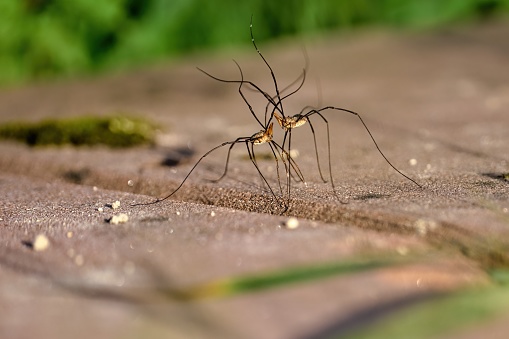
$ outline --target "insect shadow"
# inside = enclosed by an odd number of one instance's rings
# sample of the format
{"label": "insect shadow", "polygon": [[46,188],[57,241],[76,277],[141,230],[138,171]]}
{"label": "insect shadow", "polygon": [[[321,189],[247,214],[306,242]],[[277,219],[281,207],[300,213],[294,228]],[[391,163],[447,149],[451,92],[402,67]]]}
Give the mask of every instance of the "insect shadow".
{"label": "insect shadow", "polygon": [[[211,181],[217,182],[224,178],[228,171],[231,151],[235,145],[244,143],[250,160],[256,169],[262,180],[269,190],[274,199],[279,202],[282,209],[281,213],[284,213],[289,207],[289,202],[290,196],[288,195],[284,198],[279,198],[274,191],[260,169],[256,160],[254,148],[255,145],[267,144],[270,148],[275,161],[279,188],[281,196],[283,196],[283,190],[281,184],[279,165],[279,158],[285,166],[285,173],[290,173],[292,168],[302,180],[304,180],[298,166],[295,162],[279,144],[273,140],[273,122],[269,122],[267,125],[262,124],[260,120],[256,119],[263,129],[253,135],[245,137],[239,137],[232,141],[227,141],[207,151],[195,164],[188,173],[180,184],[169,194],[162,198],[159,198],[151,202],[135,204],[131,206],[138,206],[155,204],[170,198],[181,189],[184,184],[203,159],[216,150],[229,145],[223,174],[219,178]],[[244,83],[243,74],[240,66],[236,63],[240,72],[241,80],[235,82],[239,83],[238,90],[253,116],[256,118],[253,108],[248,101],[242,91],[242,87]],[[209,74],[200,69],[199,70],[208,75]]]}

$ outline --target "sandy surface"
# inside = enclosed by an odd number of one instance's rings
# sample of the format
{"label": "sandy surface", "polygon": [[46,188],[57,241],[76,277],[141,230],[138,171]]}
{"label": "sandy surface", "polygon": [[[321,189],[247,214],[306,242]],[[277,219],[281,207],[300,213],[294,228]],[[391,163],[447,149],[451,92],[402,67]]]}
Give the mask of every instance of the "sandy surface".
{"label": "sandy surface", "polygon": [[[337,196],[318,174],[312,136],[308,127],[297,128],[292,135],[292,149],[298,150],[297,162],[308,184],[292,182],[290,208],[285,212],[260,179],[242,144],[233,149],[228,176],[217,184],[208,180],[222,175],[227,148],[216,151],[202,161],[179,192],[169,200],[150,206],[130,206],[164,196],[176,188],[202,154],[222,142],[253,134],[261,129],[239,96],[236,85],[216,82],[196,70],[197,66],[217,76],[233,79],[239,78],[232,56],[241,64],[245,78],[272,92],[270,73],[252,49],[192,59],[125,74],[37,85],[0,91],[0,121],[19,119],[36,121],[43,118],[124,112],[148,117],[160,124],[162,133],[157,146],[120,150],[62,147],[33,148],[10,142],[0,142],[0,312],[0,337],[5,338],[118,338],[147,337],[315,338],[347,333],[398,307],[462,287],[489,283],[484,270],[508,265],[509,186],[502,174],[509,172],[509,86],[507,82],[509,25],[496,24],[428,33],[334,35],[305,43],[311,63],[304,88],[283,102],[287,116],[298,113],[302,107],[334,105],[360,112],[386,156],[403,172],[417,181],[422,189],[398,174],[383,160],[356,116],[334,111],[325,112],[331,133],[332,170]],[[168,293],[226,278],[375,257],[416,258],[405,264],[336,276],[251,293],[181,302]],[[300,43],[286,42],[261,48],[275,71],[281,89],[293,81],[305,65]],[[259,164],[276,196],[280,197],[275,163],[267,146],[255,146]],[[320,150],[321,168],[328,177],[326,128],[323,122],[312,117]],[[263,112],[265,104],[261,96],[245,91],[256,112]],[[49,239],[48,247],[36,252],[33,241],[42,233]],[[106,220],[122,212],[128,216],[128,221],[114,226]],[[299,217],[299,228],[289,229],[285,224],[290,216]],[[497,332],[508,327],[492,320]],[[282,140],[282,130],[275,130],[275,140]],[[117,200],[121,202],[118,210],[108,207]]]}

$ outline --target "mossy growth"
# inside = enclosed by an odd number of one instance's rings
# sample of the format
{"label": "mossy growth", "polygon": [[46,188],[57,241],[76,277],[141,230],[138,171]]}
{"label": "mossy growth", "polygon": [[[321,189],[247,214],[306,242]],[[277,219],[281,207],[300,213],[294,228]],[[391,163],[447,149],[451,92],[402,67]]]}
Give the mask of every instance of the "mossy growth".
{"label": "mossy growth", "polygon": [[141,119],[122,116],[107,117],[87,116],[73,118],[65,119],[50,119],[35,123],[19,122],[11,122],[0,125],[0,138],[16,140],[23,142],[31,146],[50,145],[63,145],[67,144],[76,145],[106,145],[112,147],[128,147],[143,144],[153,143],[156,129],[153,124]]}

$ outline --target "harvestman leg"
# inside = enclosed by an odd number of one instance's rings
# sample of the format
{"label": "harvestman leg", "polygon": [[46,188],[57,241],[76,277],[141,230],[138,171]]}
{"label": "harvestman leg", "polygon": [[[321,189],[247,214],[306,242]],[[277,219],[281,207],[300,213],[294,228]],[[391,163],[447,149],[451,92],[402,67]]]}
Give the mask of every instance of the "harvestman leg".
{"label": "harvestman leg", "polygon": [[[348,113],[355,115],[360,121],[370,137],[374,144],[377,150],[387,163],[398,173],[407,179],[412,182],[420,188],[423,187],[413,179],[403,173],[394,166],[388,159],[382,151],[379,146],[371,132],[360,115],[356,112],[347,109],[331,106],[327,106],[320,109],[314,109],[301,116],[310,121],[309,117],[314,114],[318,114],[322,118],[326,124],[327,128],[328,147],[329,159],[329,170],[331,174],[330,149],[330,142],[329,127],[328,122],[322,114],[322,111],[331,109]],[[333,188],[335,187],[332,180],[332,173],[330,177]]]}
{"label": "harvestman leg", "polygon": [[[189,177],[199,164],[205,158],[214,151],[225,146],[230,145],[228,153],[228,158],[230,153],[230,152],[234,145],[240,143],[245,143],[250,159],[265,183],[269,189],[269,190],[276,201],[280,201],[263,175],[256,162],[254,155],[254,149],[253,147],[255,143],[263,143],[272,142],[272,125],[270,125],[269,129],[263,130],[250,137],[240,137],[232,141],[225,142],[215,147],[208,151],[198,160],[175,190],[163,198],[159,198],[154,201],[146,203],[135,204],[131,206],[150,205],[163,201],[173,196],[176,192],[180,190]],[[288,205],[283,204],[285,209],[282,213],[288,209]],[[249,144],[251,144],[251,149],[249,148]]]}

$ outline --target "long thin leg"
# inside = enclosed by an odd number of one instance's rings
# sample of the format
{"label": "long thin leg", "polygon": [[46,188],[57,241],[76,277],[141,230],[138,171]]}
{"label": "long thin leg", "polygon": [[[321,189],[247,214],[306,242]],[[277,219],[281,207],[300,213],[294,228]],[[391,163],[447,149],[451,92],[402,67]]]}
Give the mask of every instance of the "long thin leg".
{"label": "long thin leg", "polygon": [[325,110],[330,109],[346,112],[354,115],[358,117],[365,129],[369,135],[375,146],[378,151],[388,164],[398,173],[422,189],[422,186],[413,179],[403,173],[399,170],[392,164],[381,150],[372,134],[360,115],[353,111],[347,109],[330,106],[326,107],[312,111],[306,114],[306,116],[312,115],[312,114],[321,112]]}
{"label": "long thin leg", "polygon": [[[280,155],[283,162],[286,162],[285,158],[289,160],[289,165],[292,167],[296,174],[299,180],[305,183],[305,180],[303,175],[299,167],[295,161],[289,154],[286,150],[284,150],[282,146],[273,141],[270,142],[276,147],[274,148],[281,150],[281,155]],[[292,173],[292,178],[296,179],[295,178]]]}
{"label": "long thin leg", "polygon": [[268,125],[267,124],[263,125],[256,115],[251,105],[245,96],[242,91],[242,87],[244,83],[243,73],[239,65],[235,62],[237,65],[239,69],[241,76],[241,81],[239,85],[238,91],[245,103],[248,107],[251,113],[256,119],[261,126],[265,129],[267,129]]}
{"label": "long thin leg", "polygon": [[[276,95],[278,99],[278,103],[276,106],[276,108],[279,104],[280,110],[280,111],[284,113],[283,104],[281,100],[280,94],[275,75],[271,67],[262,54],[258,48],[255,42],[255,40],[253,34],[253,23],[252,25],[253,20],[253,16],[251,16],[250,26],[250,30],[251,38],[253,45],[261,58],[269,69],[275,86],[276,94]],[[267,120],[266,123],[267,125]]]}
{"label": "long thin leg", "polygon": [[306,182],[302,173],[299,167],[293,158],[288,154],[287,155],[287,156],[290,160],[290,164],[295,173],[297,177],[297,180],[293,174],[290,177],[296,181],[300,181],[306,184]]}
{"label": "long thin leg", "polygon": [[285,134],[283,138],[283,146],[278,145],[274,140],[273,142],[281,151],[281,159],[284,159],[283,154],[285,155],[287,159],[290,159],[289,162],[296,174],[300,181],[304,182],[305,183],[304,177],[299,167],[295,161],[290,155],[291,154],[284,149],[285,142],[286,144],[286,139],[291,130],[285,130]]}
{"label": "long thin leg", "polygon": [[[249,148],[250,141],[245,141],[246,146],[249,156],[250,159],[257,170],[262,179],[269,189],[276,201],[280,201],[279,200],[272,189],[265,177],[263,175],[256,162],[256,160],[254,154],[254,148],[253,150]],[[253,147],[252,143],[251,142],[251,147]]]}
{"label": "long thin leg", "polygon": [[[290,153],[285,150],[285,146],[288,135],[291,130],[285,129],[285,134],[284,132],[283,140],[281,148],[281,158],[284,159],[283,154],[284,155],[285,155],[289,161],[289,165],[292,162],[288,159],[290,158],[289,154]],[[289,168],[284,167],[286,168],[286,176],[291,175],[291,170],[290,172]],[[284,161],[286,160],[282,160]],[[286,166],[286,163],[285,164]]]}
{"label": "long thin leg", "polygon": [[[301,79],[299,86],[294,90],[290,93],[283,96],[276,104],[272,112],[270,117],[269,122],[272,120],[274,113],[278,106],[280,101],[282,101],[298,92],[303,86],[305,82],[306,78],[307,71],[309,67],[309,57],[305,46],[301,46],[303,47],[303,53],[305,60],[305,65],[301,74],[295,80],[280,91],[280,94],[282,94],[292,87]],[[265,111],[265,120],[267,125],[267,115],[269,107],[271,103],[279,97],[277,95],[271,97],[272,101],[268,100]],[[285,116],[283,111],[282,113],[282,109],[279,109],[279,110],[282,115],[284,119]],[[314,108],[313,106],[308,108]]]}
{"label": "long thin leg", "polygon": [[[302,88],[306,78],[307,66],[306,64],[306,68],[304,68],[302,73],[292,82],[280,91],[281,95],[282,94],[292,87],[298,82],[300,82],[297,88],[291,92],[282,97],[281,100],[283,100],[298,92]],[[278,107],[279,102],[275,102],[278,96],[271,96],[272,100],[268,100],[265,110],[265,121],[267,125],[267,118],[269,107],[271,104],[275,107]],[[264,91],[257,87],[252,87],[254,88],[247,87],[248,90],[256,92],[260,92],[266,99],[268,94],[268,93]],[[283,117],[285,117],[284,113],[280,109],[274,108],[271,114],[271,118],[268,120],[269,124],[273,115],[276,110],[280,111]],[[313,106],[308,108],[314,108]]]}
{"label": "long thin leg", "polygon": [[211,153],[216,150],[227,145],[235,144],[236,143],[245,141],[247,139],[244,137],[240,137],[242,138],[238,138],[234,141],[225,142],[213,148],[207,152],[199,159],[176,189],[166,196],[162,198],[159,198],[153,201],[148,203],[144,203],[134,204],[132,206],[150,205],[153,204],[163,201],[169,198],[175,194],[183,185],[201,161]]}
{"label": "long thin leg", "polygon": [[[280,92],[282,94],[299,82],[299,81],[302,82],[302,80],[301,80],[304,75],[304,72],[306,72],[306,69],[303,69],[303,73],[299,74],[299,76],[289,84],[283,88]],[[260,91],[256,88],[254,87],[252,88],[248,87],[247,88],[249,91],[258,92]],[[277,99],[277,96],[272,96],[273,101],[274,100]],[[284,99],[285,97],[281,98]]]}
{"label": "long thin leg", "polygon": [[284,150],[284,149],[288,135],[288,134],[291,129],[285,129],[285,132],[283,138],[282,146],[281,146],[283,150]]}
{"label": "long thin leg", "polygon": [[215,183],[216,183],[223,179],[226,175],[227,174],[230,157],[231,151],[233,147],[236,143],[232,143],[229,148],[228,150],[227,157],[225,165],[225,169],[223,173],[218,179],[212,180],[211,181]]}
{"label": "long thin leg", "polygon": [[[274,147],[270,141],[268,144],[274,156],[276,163],[276,169],[278,181],[279,189],[280,189],[280,193],[283,194],[283,190],[282,189],[280,176],[279,169],[279,161],[275,152]],[[285,166],[285,173],[287,169],[287,165],[286,162],[283,161],[283,162]]]}
{"label": "long thin leg", "polygon": [[[324,183],[328,181],[324,179],[321,168],[319,158],[319,153],[318,153],[316,137],[315,133],[314,128],[309,118],[306,117],[306,119],[310,127],[313,137],[315,152],[319,173],[321,178]],[[329,165],[330,163],[330,151],[329,153]],[[328,139],[329,139],[329,136],[327,131]],[[327,125],[327,130],[328,128],[328,123]],[[329,140],[329,145],[330,145],[330,141]]]}
{"label": "long thin leg", "polygon": [[[264,95],[267,100],[267,104],[265,108],[265,121],[266,127],[272,121],[274,114],[277,109],[284,119],[285,115],[281,105],[282,101],[298,92],[303,86],[305,82],[306,78],[307,70],[309,66],[309,59],[307,53],[304,47],[305,62],[305,66],[300,76],[291,83],[280,91],[281,95],[294,85],[301,79],[300,83],[296,89],[289,93],[278,99],[278,95],[272,96],[270,101],[268,98],[268,93],[262,90],[257,86],[252,89],[248,87],[251,91],[257,91]],[[273,109],[268,120],[267,119],[268,111],[271,104],[273,105]],[[300,113],[302,113],[308,108],[315,108],[310,106],[306,106]],[[276,98],[279,101],[275,102]]]}
{"label": "long thin leg", "polygon": [[[333,179],[331,161],[331,155],[330,138],[330,134],[328,121],[325,118],[319,111],[316,111],[316,115],[317,114],[322,118],[326,125],[327,135],[328,158],[328,164],[331,184],[334,194],[337,195],[336,192],[334,183]],[[312,127],[311,122],[308,116],[306,116],[306,118]],[[316,146],[316,139],[315,141],[315,148]],[[318,156],[317,159],[318,161]]]}
{"label": "long thin leg", "polygon": [[[288,136],[288,156],[290,162],[291,156],[291,143],[292,135],[292,131],[290,128]],[[290,196],[291,186],[291,166],[287,174],[287,184],[288,186],[287,190],[288,196]]]}
{"label": "long thin leg", "polygon": [[[283,152],[279,153],[278,153],[274,150],[276,150],[281,147],[276,143],[277,142],[271,141],[269,144],[272,150],[277,163],[277,157],[276,152],[280,157],[285,166],[285,175],[288,179],[288,175],[291,167],[293,167],[292,163],[290,158],[288,158],[288,164],[286,161],[284,155],[283,157]],[[290,205],[290,201],[291,197],[290,193],[290,189],[288,188],[288,190],[286,198],[286,207],[284,211],[283,212],[289,209]],[[279,173],[279,169],[278,172],[278,178],[281,195],[283,196],[283,190],[281,186],[281,183]],[[288,187],[289,187],[289,182],[287,179],[287,183]]]}
{"label": "long thin leg", "polygon": [[[253,86],[257,86],[255,84],[249,81],[240,80],[227,80],[216,77],[197,67],[197,69],[206,75],[213,79],[221,82],[230,83],[239,83],[242,85],[243,82],[248,83]],[[253,116],[257,121],[260,125],[260,126],[264,128],[266,127],[259,119],[254,112],[254,111],[250,105],[248,103],[248,106]],[[265,93],[266,95],[266,99],[271,101],[271,97],[267,94]],[[260,89],[260,90],[263,94],[264,92]],[[243,95],[244,101],[246,101],[244,97]],[[234,61],[236,64],[235,60]]]}
{"label": "long thin leg", "polygon": [[[265,98],[267,100],[275,107],[278,112],[284,116],[284,114],[277,105],[270,95],[264,91],[258,86],[252,82],[247,80],[227,80],[216,77],[197,67],[197,69],[206,75],[215,80],[226,83],[238,83],[242,85],[244,83],[248,84],[254,88],[256,88],[258,92],[262,94]],[[241,92],[241,94],[244,100],[250,109],[251,113],[255,118],[262,128],[266,129],[268,126],[272,118],[264,125],[259,119],[256,115],[254,111],[245,98]],[[240,71],[242,72],[237,62],[233,60],[236,64]]]}
{"label": "long thin leg", "polygon": [[[281,147],[282,153],[283,153],[288,157],[286,158],[290,158],[290,152],[289,154],[290,148],[288,152],[284,149],[286,144],[286,142],[288,135],[291,135],[291,129],[285,129],[284,137],[283,138],[283,142]],[[302,174],[299,169],[296,173],[299,179],[300,180],[304,182],[304,180]],[[295,171],[295,166],[293,166],[297,164],[295,162],[293,159],[289,162],[291,163],[293,162],[292,166],[294,169]],[[295,178],[291,172],[289,172],[291,177],[295,179]]]}
{"label": "long thin leg", "polygon": [[[302,46],[304,56],[305,60],[305,65],[302,72],[302,75],[300,76],[293,82],[288,86],[281,90],[281,93],[283,93],[289,88],[295,84],[298,80],[298,79],[302,78],[302,80],[297,88],[293,91],[288,94],[283,96],[280,100],[281,101],[293,95],[299,91],[303,86],[306,80],[307,71],[309,67],[309,57],[306,49],[305,46]],[[266,108],[265,112],[265,116],[267,116],[267,113],[270,102],[268,102]],[[271,114],[271,118],[268,120],[270,121],[274,115],[275,109],[274,109]],[[275,101],[276,97],[277,96],[275,96],[271,98]],[[284,113],[282,113],[282,117],[284,118],[285,117]],[[275,103],[279,105],[279,102]],[[281,110],[282,112],[282,108],[281,106]],[[303,112],[302,110],[301,113]]]}
{"label": "long thin leg", "polygon": [[[298,92],[303,86],[305,82],[306,78],[306,69],[303,69],[302,78],[302,80],[297,88],[291,92],[279,99],[279,101],[274,104],[273,102],[278,97],[276,96],[272,96],[272,101],[268,101],[265,110],[265,119],[267,122],[267,115],[269,108],[269,107],[272,103],[274,107],[270,115],[269,122],[271,121],[273,117],[276,110],[278,110],[281,114],[284,119],[285,117],[284,112],[282,108],[278,108],[279,103],[283,101],[285,99]],[[288,88],[284,88],[281,92],[282,93]]]}

